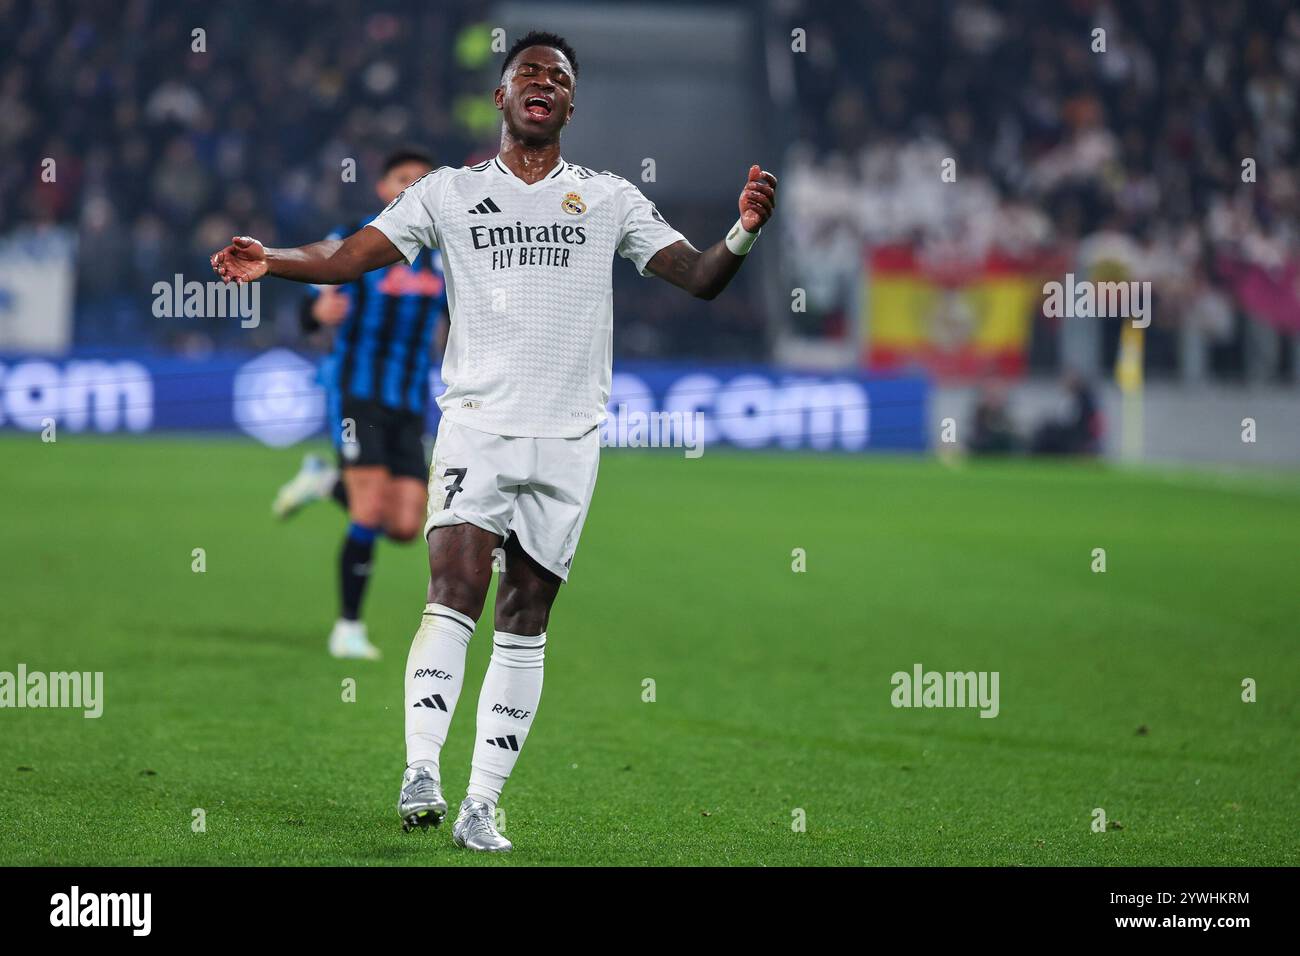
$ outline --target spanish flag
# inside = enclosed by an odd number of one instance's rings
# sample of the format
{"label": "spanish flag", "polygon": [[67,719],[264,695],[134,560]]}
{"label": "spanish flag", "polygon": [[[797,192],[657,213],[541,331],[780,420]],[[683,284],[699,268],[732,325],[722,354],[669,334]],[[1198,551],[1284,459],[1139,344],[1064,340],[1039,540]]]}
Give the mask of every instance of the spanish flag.
{"label": "spanish flag", "polygon": [[888,246],[872,249],[867,257],[861,306],[865,364],[874,371],[890,372],[918,366],[944,377],[1017,376],[1023,373],[1032,319],[1038,306],[1038,286],[1031,271],[1011,259],[993,254],[975,261],[948,264],[922,263],[912,246]]}

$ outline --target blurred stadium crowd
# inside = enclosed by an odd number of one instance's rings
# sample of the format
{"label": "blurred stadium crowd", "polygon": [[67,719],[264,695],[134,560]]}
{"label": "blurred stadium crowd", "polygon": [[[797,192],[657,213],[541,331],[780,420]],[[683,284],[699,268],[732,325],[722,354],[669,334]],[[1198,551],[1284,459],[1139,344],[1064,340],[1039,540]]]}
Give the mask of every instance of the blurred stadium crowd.
{"label": "blurred stadium crowd", "polygon": [[[353,0],[260,4],[244,0],[192,8],[153,0],[53,0],[37,4],[0,0],[0,151],[16,160],[0,167],[0,234],[19,225],[68,224],[79,232],[75,344],[88,347],[156,345],[188,354],[299,341],[296,314],[300,291],[282,283],[267,283],[262,299],[263,325],[252,331],[221,319],[184,322],[155,318],[148,309],[154,282],[211,277],[206,258],[238,232],[279,244],[300,244],[378,210],[372,186],[387,151],[411,144],[431,148],[440,163],[457,165],[495,154],[499,119],[488,94],[497,80],[486,3],[374,4]],[[640,295],[621,297],[619,346],[635,354],[691,353],[760,354],[763,340],[758,307],[739,292],[702,329],[693,303],[665,305],[663,291],[640,284]],[[663,207],[683,231],[717,232],[718,222],[695,224],[691,212]],[[58,160],[54,182],[37,181],[45,157]],[[355,183],[343,182],[342,163],[356,161]],[[193,29],[202,25],[205,51],[195,51]]]}
{"label": "blurred stadium crowd", "polygon": [[[1047,5],[1029,0],[894,3],[889,0],[862,0],[849,4],[790,3],[784,20],[808,28],[808,55],[795,58],[800,96],[799,139],[787,158],[782,225],[791,231],[792,270],[809,286],[808,335],[837,335],[849,324],[864,244],[915,242],[933,259],[981,258],[991,247],[1018,256],[1048,253],[1080,273],[1100,258],[1122,263],[1131,277],[1152,279],[1157,301],[1148,354],[1156,369],[1177,363],[1171,327],[1191,327],[1209,340],[1221,375],[1238,366],[1247,313],[1276,327],[1300,326],[1300,189],[1297,139],[1300,81],[1300,8],[1287,0],[1068,2]],[[1240,283],[1262,272],[1276,281],[1281,300],[1243,310]],[[936,175],[947,157],[955,158],[958,188]],[[1105,29],[1105,55],[1092,51],[1094,28]],[[1035,349],[1053,330],[1041,320],[1035,324]],[[1254,182],[1243,182],[1243,159],[1253,159]]]}
{"label": "blurred stadium crowd", "polygon": [[[807,34],[807,54],[794,57],[795,95],[779,219],[787,273],[808,290],[809,310],[792,318],[806,336],[834,339],[854,325],[864,245],[909,241],[932,259],[976,259],[994,248],[1022,257],[1047,256],[1068,265],[1105,259],[1155,283],[1158,302],[1149,351],[1155,367],[1177,365],[1174,331],[1192,328],[1214,345],[1214,372],[1232,375],[1252,319],[1286,333],[1291,279],[1300,302],[1300,184],[1297,173],[1300,10],[1286,0],[1084,2],[877,0],[832,3],[774,0],[757,14]],[[494,152],[497,118],[485,91],[495,79],[487,3],[384,5],[353,0],[204,6],[202,18],[155,0],[0,2],[0,151],[16,160],[0,167],[0,234],[21,224],[69,223],[79,232],[76,341],[84,346],[154,343],[187,353],[223,346],[259,347],[296,337],[294,290],[268,288],[273,320],[251,334],[218,319],[198,328],[155,318],[142,306],[153,283],[177,273],[206,279],[206,257],[237,231],[297,244],[376,209],[370,185],[386,150],[406,143],[432,146],[440,162],[459,164]],[[739,289],[711,305],[705,322],[669,292],[646,282],[621,299],[617,347],[622,354],[764,358],[770,333],[757,289]],[[660,202],[673,224],[701,240],[718,229],[714,217]],[[1051,328],[1035,322],[1031,358],[1039,368],[1056,367]],[[55,182],[34,182],[44,157],[59,158]],[[958,188],[935,175],[946,157],[955,158]],[[197,20],[217,57],[193,50]],[[357,160],[356,185],[343,182],[339,168],[347,157]],[[1089,49],[1097,26],[1106,30],[1105,56]],[[1258,181],[1242,182],[1247,157]],[[1249,279],[1263,298],[1242,295]]]}
{"label": "blurred stadium crowd", "polygon": [[[372,15],[359,35],[331,14],[335,4],[266,5],[254,15],[251,4],[211,6],[202,19],[205,49],[237,50],[235,57],[193,51],[196,18],[176,6],[138,0],[111,5],[80,0],[34,4],[1,2],[0,65],[0,148],[21,160],[0,169],[0,208],[4,222],[73,223],[79,231],[77,343],[114,346],[154,340],[180,350],[255,343],[274,329],[243,337],[238,326],[213,320],[197,334],[149,314],[150,287],[176,273],[206,280],[206,258],[237,232],[296,242],[324,235],[343,218],[374,211],[373,178],[385,147],[402,138],[437,140],[449,155],[468,148],[449,112],[459,70],[449,58],[421,55],[425,32],[449,28],[431,8],[418,29],[392,16]],[[56,181],[32,185],[43,157],[58,158]],[[357,159],[357,186],[346,187],[339,172],[345,156]],[[424,95],[401,95],[403,85]]]}

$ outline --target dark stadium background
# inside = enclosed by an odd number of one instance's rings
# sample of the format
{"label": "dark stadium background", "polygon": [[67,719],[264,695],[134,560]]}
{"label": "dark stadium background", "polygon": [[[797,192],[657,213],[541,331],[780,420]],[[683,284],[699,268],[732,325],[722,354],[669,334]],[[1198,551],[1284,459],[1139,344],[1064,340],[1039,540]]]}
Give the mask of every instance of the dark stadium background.
{"label": "dark stadium background", "polygon": [[[0,710],[0,864],[463,863],[446,843],[403,841],[394,817],[401,663],[427,579],[423,553],[384,542],[367,614],[386,659],[364,675],[355,708],[337,705],[340,666],[324,655],[341,518],[324,503],[286,527],[271,523],[269,500],[307,451],[327,452],[313,369],[321,346],[299,332],[300,286],[262,282],[261,320],[154,317],[154,284],[212,278],[207,258],[237,233],[297,246],[377,209],[372,184],[390,149],[421,144],[450,166],[493,156],[500,122],[490,100],[505,45],[532,26],[565,34],[582,66],[564,158],[631,179],[697,247],[723,236],[751,162],[780,176],[779,207],[735,284],[703,303],[615,261],[615,387],[662,408],[670,395],[700,400],[725,447],[687,461],[676,451],[609,449],[574,574],[558,605],[542,715],[508,799],[519,863],[1021,865],[1296,864],[1295,559],[1300,540],[1300,9],[1285,0],[894,0],[602,3],[0,1],[0,666],[105,671],[105,717]],[[889,675],[915,664],[1003,673],[1000,717],[891,708]],[[1066,276],[1151,282],[1152,326],[1136,337],[1121,319],[1055,319],[1042,314],[1043,283]],[[63,800],[90,784],[85,826],[68,826]],[[467,764],[469,733],[455,725],[446,766]],[[193,807],[211,810],[207,842],[190,833]],[[318,807],[300,805],[304,778],[329,795]],[[480,670],[488,648],[480,626],[470,663]],[[569,809],[580,803],[587,828],[575,840]],[[641,701],[645,676],[658,679],[659,702]],[[807,810],[808,832],[791,834],[793,808]],[[1258,703],[1241,700],[1243,679],[1260,681]],[[1096,806],[1120,825],[1090,832]],[[1096,547],[1109,549],[1107,573],[1090,571]],[[209,570],[192,574],[191,549],[202,546]]]}
{"label": "dark stadium background", "polygon": [[[74,290],[67,329],[14,333],[16,291],[4,289],[0,352],[164,352],[193,357],[282,346],[309,351],[296,322],[300,291],[285,283],[265,284],[262,325],[250,331],[222,318],[166,319],[140,307],[160,277],[204,278],[209,252],[237,231],[292,245],[376,211],[370,184],[386,150],[421,143],[453,166],[491,154],[498,118],[485,94],[497,77],[492,30],[517,31],[538,20],[560,24],[580,49],[584,81],[565,153],[637,181],[675,225],[700,244],[731,222],[737,178],[758,158],[784,175],[782,215],[729,295],[706,305],[615,268],[619,307],[615,345],[619,358],[766,363],[805,369],[854,369],[871,351],[873,333],[862,263],[873,248],[906,246],[929,258],[929,280],[974,273],[985,251],[1010,252],[1039,279],[1059,276],[1097,248],[1155,285],[1155,319],[1144,340],[1151,455],[1160,459],[1245,461],[1238,446],[1188,439],[1187,422],[1241,411],[1221,385],[1256,387],[1258,403],[1283,420],[1297,380],[1297,86],[1300,16],[1287,2],[981,2],[692,4],[331,3],[188,5],[184,4],[4,3],[0,138],[9,159],[0,173],[0,228],[21,242],[75,236]],[[1119,409],[1107,388],[1118,347],[1118,323],[1104,323],[1069,346],[1065,325],[1039,316],[1013,346],[1010,409],[1026,436],[1063,402],[1054,377],[1071,368],[1102,390],[1104,451],[1120,454]],[[938,374],[930,424],[975,405],[975,387],[1006,367],[967,366],[959,376],[925,358],[892,367]],[[1284,446],[1248,449],[1254,459],[1294,463],[1300,435],[1287,423]],[[944,156],[955,160],[959,181],[941,187],[931,169]],[[55,183],[33,176],[51,156],[59,163]],[[1096,28],[1108,31],[1105,54],[1089,47]],[[200,25],[208,52],[192,52],[191,31]],[[357,161],[355,183],[340,178],[344,158]],[[1256,180],[1243,184],[1243,157],[1256,164]],[[963,305],[940,310],[961,329]]]}

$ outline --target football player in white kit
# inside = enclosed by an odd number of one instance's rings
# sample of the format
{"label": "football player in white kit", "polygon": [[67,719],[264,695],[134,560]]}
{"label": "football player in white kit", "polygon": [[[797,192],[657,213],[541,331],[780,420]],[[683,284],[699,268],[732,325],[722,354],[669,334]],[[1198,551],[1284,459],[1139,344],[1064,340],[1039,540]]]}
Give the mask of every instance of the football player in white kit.
{"label": "football player in white kit", "polygon": [[605,417],[612,366],[612,260],[615,253],[631,260],[642,274],[659,276],[697,297],[711,299],[729,284],[775,205],[776,177],[752,165],[739,197],[740,217],[725,238],[701,253],[670,226],[635,185],[619,177],[572,164],[560,156],[560,133],[573,116],[578,67],[575,53],[560,36],[533,31],[508,50],[494,101],[503,116],[499,155],[474,167],[438,168],[411,185],[374,220],[347,238],[286,249],[266,249],[253,238],[239,237],[211,258],[214,270],[227,281],[253,281],[267,274],[317,284],[346,283],[426,249],[441,249],[451,322],[442,373],[447,388],[438,401],[442,414],[430,471],[427,537],[431,565],[427,603],[409,654],[405,679],[407,765],[397,807],[405,829],[439,824],[448,810],[440,785],[439,755],[463,686],[467,647],[484,606],[496,552],[504,555],[494,614],[493,651],[478,700],[476,740],[468,791],[452,831],[456,844],[483,852],[512,849],[495,825],[494,808],[529,733],[540,699],[549,612],[573,560],[596,480],[599,449],[598,427]]}

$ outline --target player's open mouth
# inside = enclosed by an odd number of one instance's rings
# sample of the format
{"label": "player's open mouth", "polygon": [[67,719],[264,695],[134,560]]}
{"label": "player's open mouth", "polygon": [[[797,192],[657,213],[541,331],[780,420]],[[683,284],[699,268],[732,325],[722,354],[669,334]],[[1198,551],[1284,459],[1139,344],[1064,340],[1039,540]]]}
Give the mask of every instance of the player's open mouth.
{"label": "player's open mouth", "polygon": [[540,119],[548,117],[552,111],[552,104],[550,100],[541,96],[533,96],[526,99],[524,105],[526,113],[535,118]]}

